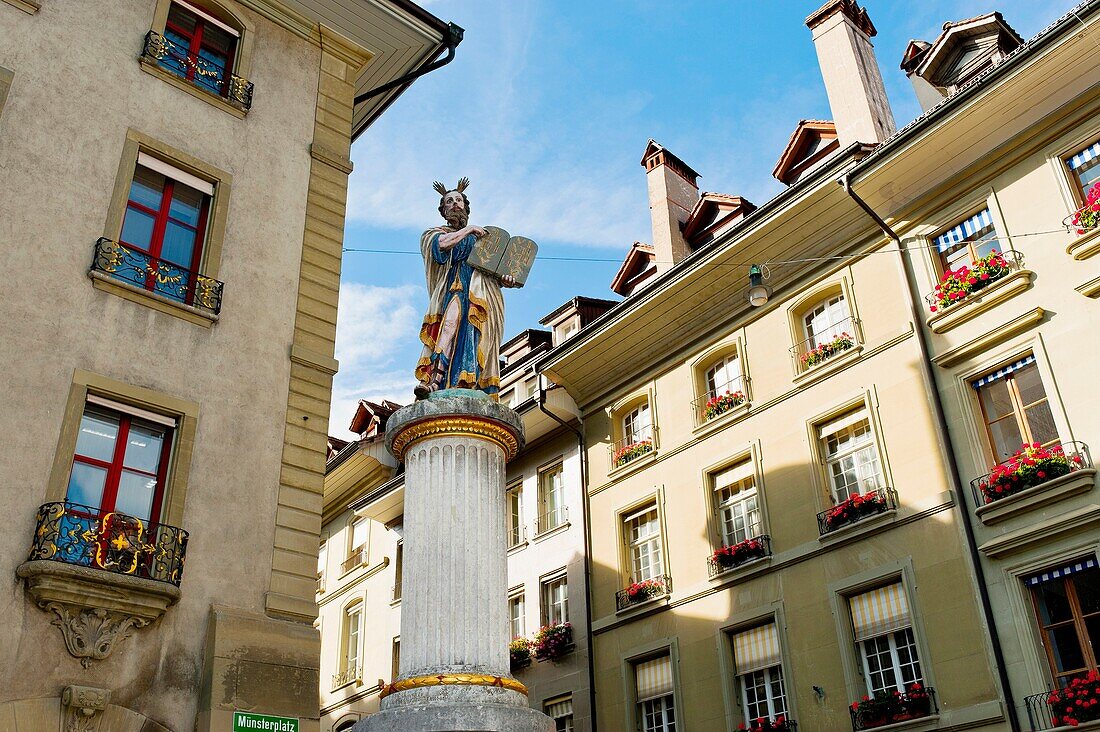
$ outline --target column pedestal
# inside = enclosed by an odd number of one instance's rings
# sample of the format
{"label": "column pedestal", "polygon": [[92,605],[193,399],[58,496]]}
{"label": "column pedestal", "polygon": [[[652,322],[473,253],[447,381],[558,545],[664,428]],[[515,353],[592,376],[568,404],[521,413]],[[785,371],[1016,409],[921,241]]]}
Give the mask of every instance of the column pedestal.
{"label": "column pedestal", "polygon": [[506,463],[523,445],[523,428],[518,415],[478,391],[444,390],[394,413],[388,420],[387,445],[398,461],[405,462],[405,489],[401,652],[399,676],[382,691],[381,711],[357,723],[356,732],[483,732],[551,732],[553,721],[529,707],[525,687],[509,673],[505,512]]}

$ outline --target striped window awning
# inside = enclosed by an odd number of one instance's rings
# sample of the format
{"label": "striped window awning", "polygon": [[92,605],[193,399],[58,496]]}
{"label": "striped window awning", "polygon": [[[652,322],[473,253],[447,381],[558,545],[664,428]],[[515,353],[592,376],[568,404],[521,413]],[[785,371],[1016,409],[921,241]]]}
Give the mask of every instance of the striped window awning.
{"label": "striped window awning", "polygon": [[733,641],[736,671],[738,675],[746,674],[781,664],[781,655],[776,624],[772,622],[737,633],[733,637]]}
{"label": "striped window awning", "polygon": [[553,719],[558,719],[570,716],[573,712],[571,697],[549,701],[545,706],[545,713]]}
{"label": "striped window awning", "polygon": [[938,251],[943,252],[963,241],[968,239],[982,230],[992,226],[993,222],[988,209],[983,209],[935,238],[935,243]]}
{"label": "striped window awning", "polygon": [[1086,557],[1057,568],[1047,570],[1025,577],[1023,581],[1026,586],[1033,586],[1037,585],[1091,569],[1097,568],[1098,564],[1096,557]]}
{"label": "striped window awning", "polygon": [[975,389],[976,389],[1003,378],[1014,372],[1034,363],[1036,358],[1032,355],[1030,355],[1014,363],[1001,368],[978,379],[971,383]]}
{"label": "striped window awning", "polygon": [[1072,170],[1076,170],[1096,158],[1100,156],[1100,140],[1092,145],[1077,153],[1067,160],[1068,165]]}
{"label": "striped window awning", "polygon": [[849,602],[856,642],[860,642],[876,636],[887,634],[911,626],[911,616],[907,598],[903,585],[899,582],[849,598]]}
{"label": "striped window awning", "polygon": [[668,695],[673,693],[673,681],[670,655],[666,655],[636,664],[635,668],[637,697],[637,703]]}

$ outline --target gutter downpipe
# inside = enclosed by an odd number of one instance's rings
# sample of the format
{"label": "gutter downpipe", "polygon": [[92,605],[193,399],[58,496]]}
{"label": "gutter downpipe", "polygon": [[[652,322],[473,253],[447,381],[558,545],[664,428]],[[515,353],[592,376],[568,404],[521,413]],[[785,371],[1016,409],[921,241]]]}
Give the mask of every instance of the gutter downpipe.
{"label": "gutter downpipe", "polygon": [[597,722],[594,677],[593,640],[591,606],[591,567],[590,563],[591,527],[589,519],[589,508],[587,499],[588,465],[583,420],[579,420],[580,427],[574,427],[552,412],[545,405],[546,392],[544,379],[541,372],[536,372],[539,386],[537,403],[540,411],[577,435],[581,472],[581,497],[582,519],[584,523],[584,560],[586,631],[588,678],[590,713],[590,728],[593,732],[597,731]]}
{"label": "gutter downpipe", "polygon": [[449,23],[447,31],[443,40],[447,53],[445,58],[432,61],[405,75],[377,87],[355,97],[353,103],[353,107],[358,105],[373,97],[393,89],[410,83],[421,76],[425,75],[442,67],[454,60],[456,49],[463,39],[464,29],[454,23]]}
{"label": "gutter downpipe", "polygon": [[1021,728],[1015,706],[1000,639],[993,613],[985,577],[968,511],[968,507],[952,442],[950,438],[943,406],[930,363],[927,339],[921,324],[922,319],[911,288],[916,280],[901,240],[885,221],[853,190],[850,178],[850,170],[837,181],[848,195],[876,224],[886,236],[896,244],[900,265],[905,281],[904,289],[912,320],[920,357],[920,367],[939,434],[938,443],[947,464],[949,477],[957,497],[955,504],[963,527],[970,558],[977,582],[983,615],[988,629],[998,676],[1004,697],[1005,711],[1012,732],[1020,732]]}

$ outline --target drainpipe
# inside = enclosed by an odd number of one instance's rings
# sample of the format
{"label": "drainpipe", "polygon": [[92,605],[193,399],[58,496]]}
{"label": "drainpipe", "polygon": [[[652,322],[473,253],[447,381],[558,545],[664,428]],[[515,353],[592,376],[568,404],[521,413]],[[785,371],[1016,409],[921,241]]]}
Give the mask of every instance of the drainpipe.
{"label": "drainpipe", "polygon": [[879,215],[851,188],[850,172],[844,174],[838,182],[858,206],[874,221],[884,234],[896,244],[902,273],[905,279],[904,291],[912,320],[920,357],[920,368],[937,428],[939,446],[948,468],[949,479],[957,497],[955,504],[964,532],[971,562],[976,577],[983,615],[988,628],[1010,728],[1014,732],[1021,732],[1000,639],[993,613],[985,577],[969,515],[955,452],[948,430],[946,418],[931,366],[926,335],[922,327],[922,318],[910,285],[916,282],[909,259],[899,237]]}
{"label": "drainpipe", "polygon": [[582,419],[578,428],[573,426],[548,409],[545,404],[546,391],[544,380],[540,372],[536,372],[538,380],[538,406],[541,411],[552,419],[577,435],[581,472],[581,500],[582,518],[584,525],[584,560],[586,631],[589,697],[590,709],[590,727],[593,732],[597,731],[596,701],[595,696],[591,593],[591,566],[590,562],[591,528],[589,517],[589,508],[587,499],[588,467],[585,438]]}
{"label": "drainpipe", "polygon": [[448,29],[444,41],[447,54],[443,59],[438,59],[426,64],[418,69],[403,76],[359,95],[354,98],[353,106],[356,106],[373,97],[398,87],[409,84],[416,79],[449,64],[455,57],[456,49],[463,39],[464,29],[454,23],[448,23]]}

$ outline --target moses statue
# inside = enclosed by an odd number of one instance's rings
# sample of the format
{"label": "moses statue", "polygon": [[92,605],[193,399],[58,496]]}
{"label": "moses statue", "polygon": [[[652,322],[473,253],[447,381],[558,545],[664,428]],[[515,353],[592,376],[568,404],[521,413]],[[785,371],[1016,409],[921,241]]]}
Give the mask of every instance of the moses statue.
{"label": "moses statue", "polygon": [[479,390],[496,400],[500,385],[499,351],[504,329],[504,310],[503,287],[521,287],[533,261],[536,245],[524,237],[512,237],[497,227],[482,227],[469,224],[470,204],[465,192],[469,180],[463,177],[452,190],[437,182],[433,185],[441,197],[438,209],[447,225],[430,228],[421,236],[421,251],[424,259],[429,303],[420,333],[423,349],[415,371],[417,399],[425,399],[435,390],[457,388]]}

